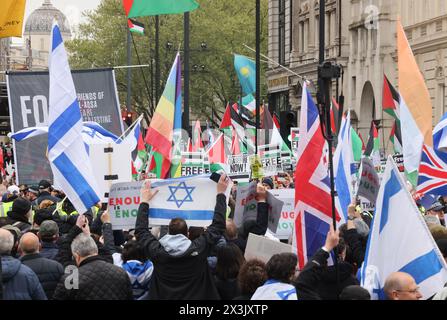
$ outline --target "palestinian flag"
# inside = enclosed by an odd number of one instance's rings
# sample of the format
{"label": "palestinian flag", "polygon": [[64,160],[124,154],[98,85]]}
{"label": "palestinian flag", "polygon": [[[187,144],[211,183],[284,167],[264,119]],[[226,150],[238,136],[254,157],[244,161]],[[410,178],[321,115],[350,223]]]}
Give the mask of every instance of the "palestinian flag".
{"label": "palestinian flag", "polygon": [[141,23],[137,21],[132,19],[128,19],[128,26],[130,31],[141,35],[144,35],[144,24]]}
{"label": "palestinian flag", "polygon": [[[240,140],[242,140],[244,144],[248,147],[254,148],[253,144],[251,140],[247,139],[245,132],[245,126],[244,122],[241,117],[238,113],[238,109],[237,104],[233,104],[230,108],[230,105],[228,104],[219,129],[225,129],[231,127],[235,129],[238,136]],[[241,148],[245,148],[243,147],[241,146]]]}
{"label": "palestinian flag", "polygon": [[138,140],[137,149],[137,156],[134,162],[135,170],[139,173],[142,171],[147,161],[148,155],[142,135],[142,132],[140,131]]}
{"label": "palestinian flag", "polygon": [[395,154],[401,154],[402,152],[402,140],[400,126],[397,121],[395,121],[390,134],[390,140],[392,143],[394,147],[394,150]]}
{"label": "palestinian flag", "polygon": [[400,96],[399,94],[391,84],[385,74],[384,76],[383,93],[383,103],[382,101],[383,110],[391,116],[400,124],[400,110],[399,112],[400,106]]}
{"label": "palestinian flag", "polygon": [[275,113],[273,115],[273,121],[277,129],[280,129],[280,124],[278,119]]}
{"label": "palestinian flag", "polygon": [[365,152],[366,148],[363,137],[362,136],[360,132],[358,132],[358,137],[360,138],[362,146],[361,144],[361,146],[362,150],[361,148],[362,152]]}
{"label": "palestinian flag", "polygon": [[287,145],[283,140],[281,135],[277,127],[276,126],[268,108],[264,107],[263,118],[263,127],[265,131],[266,129],[266,135],[268,140],[265,141],[265,144],[271,145],[275,145],[280,146],[282,151],[286,151],[290,152],[290,150]]}
{"label": "palestinian flag", "polygon": [[364,155],[367,156],[371,156],[375,151],[379,151],[380,145],[379,137],[378,135],[378,131],[374,123],[375,122],[371,122],[371,126],[370,131],[369,138]]}

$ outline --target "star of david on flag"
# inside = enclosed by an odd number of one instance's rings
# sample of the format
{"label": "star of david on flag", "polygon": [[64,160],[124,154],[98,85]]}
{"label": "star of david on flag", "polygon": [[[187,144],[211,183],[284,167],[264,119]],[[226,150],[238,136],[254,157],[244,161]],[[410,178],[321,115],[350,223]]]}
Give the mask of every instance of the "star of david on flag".
{"label": "star of david on flag", "polygon": [[[176,218],[181,218],[185,220],[189,226],[196,226],[205,227],[210,225],[213,219],[217,193],[217,184],[210,179],[210,174],[162,180],[154,181],[151,186],[158,190],[157,196],[152,199],[149,204],[149,220],[151,225],[168,225],[171,219]],[[228,203],[229,193],[232,186],[229,186],[226,193]]]}
{"label": "star of david on flag", "polygon": [[[186,182],[182,182],[177,186],[169,186],[169,189],[171,193],[167,201],[174,202],[175,202],[178,208],[182,206],[184,202],[193,202],[192,195],[192,193],[196,187],[189,187],[184,183]],[[184,195],[180,191],[180,195],[176,195],[179,190],[184,190],[186,194],[182,197]],[[179,197],[183,198],[181,199],[177,198]]]}

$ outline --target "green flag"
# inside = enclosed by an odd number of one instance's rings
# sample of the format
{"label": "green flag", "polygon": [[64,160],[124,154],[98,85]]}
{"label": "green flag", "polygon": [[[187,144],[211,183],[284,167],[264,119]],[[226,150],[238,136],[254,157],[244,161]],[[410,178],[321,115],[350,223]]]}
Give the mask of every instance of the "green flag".
{"label": "green flag", "polygon": [[200,6],[195,0],[134,0],[130,9],[128,16],[128,18],[166,14],[178,14],[195,10]]}

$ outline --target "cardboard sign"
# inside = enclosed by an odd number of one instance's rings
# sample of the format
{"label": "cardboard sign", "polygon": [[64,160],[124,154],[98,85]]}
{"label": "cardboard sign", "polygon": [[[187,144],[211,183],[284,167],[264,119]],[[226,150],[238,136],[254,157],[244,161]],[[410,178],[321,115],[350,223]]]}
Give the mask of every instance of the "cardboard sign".
{"label": "cardboard sign", "polygon": [[[256,193],[257,185],[256,181],[254,181],[247,185],[238,185],[237,191],[234,221],[237,227],[242,227],[245,221],[257,219],[257,206]],[[277,230],[284,202],[278,199],[269,191],[266,200],[269,205],[268,222],[268,227],[274,234]]]}
{"label": "cardboard sign", "polygon": [[229,167],[229,170],[228,174],[231,179],[240,182],[249,182],[250,172],[249,159],[248,155],[244,154],[240,154],[242,155],[234,155],[228,156],[227,162]]}
{"label": "cardboard sign", "polygon": [[400,173],[401,172],[405,172],[404,163],[404,159],[402,154],[397,154],[392,156],[395,163]]}
{"label": "cardboard sign", "polygon": [[299,128],[291,128],[291,142],[292,154],[294,158],[297,158],[298,151],[299,133]]}
{"label": "cardboard sign", "polygon": [[265,146],[259,146],[259,148],[261,159],[262,167],[264,172],[264,176],[269,177],[274,176],[283,171],[282,166],[281,150],[279,146],[263,145]]}
{"label": "cardboard sign", "polygon": [[143,181],[137,181],[135,182],[119,183],[111,185],[108,201],[108,208],[110,215],[113,230],[127,230],[135,228],[136,219],[140,202],[140,192]]}
{"label": "cardboard sign", "polygon": [[113,183],[128,182],[132,181],[131,166],[131,147],[126,143],[121,144],[110,143],[106,144],[94,144],[90,145],[89,154],[89,158],[92,165],[93,172],[99,187],[100,188],[101,202],[106,202],[109,195],[109,191]]}
{"label": "cardboard sign", "polygon": [[373,163],[370,159],[365,157],[361,161],[361,171],[359,184],[357,194],[369,200],[369,202],[375,203],[378,193],[380,185],[380,180]]}
{"label": "cardboard sign", "polygon": [[295,218],[294,204],[295,198],[295,189],[276,189],[269,191],[273,196],[279,200],[283,202],[281,213],[277,229],[275,235],[278,238],[282,240],[287,240],[292,234],[293,228],[294,230]]}
{"label": "cardboard sign", "polygon": [[284,243],[269,239],[263,236],[254,235],[250,233],[248,239],[246,248],[244,256],[246,260],[253,259],[258,259],[266,263],[267,263],[274,254],[283,253],[288,253],[293,252],[293,247],[290,245]]}
{"label": "cardboard sign", "polygon": [[261,179],[264,177],[264,173],[263,168],[260,157],[259,155],[253,155],[248,159],[250,159],[251,177],[253,179]]}
{"label": "cardboard sign", "polygon": [[281,154],[282,171],[284,172],[288,172],[293,171],[293,167],[292,158],[290,152],[286,151],[282,151]]}
{"label": "cardboard sign", "polygon": [[182,152],[181,155],[182,159],[181,170],[181,176],[185,177],[186,176],[198,175],[206,173],[205,172],[204,160],[203,158],[204,156],[202,152]]}

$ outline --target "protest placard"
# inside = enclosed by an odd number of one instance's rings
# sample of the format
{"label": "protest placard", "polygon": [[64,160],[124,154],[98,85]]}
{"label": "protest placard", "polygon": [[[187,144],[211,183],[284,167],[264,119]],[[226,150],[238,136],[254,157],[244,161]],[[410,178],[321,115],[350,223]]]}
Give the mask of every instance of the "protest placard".
{"label": "protest placard", "polygon": [[[72,71],[73,81],[76,88],[77,96],[83,121],[92,121],[99,124],[109,131],[118,136],[123,132],[123,124],[121,118],[120,106],[116,89],[114,69],[90,69]],[[22,71],[18,72],[9,72],[7,76],[9,107],[12,132],[16,132],[25,128],[37,126],[48,126],[49,90],[49,76],[48,71],[39,71],[27,72]],[[53,181],[52,172],[46,155],[48,142],[47,134],[20,141],[22,142],[13,142],[16,168],[17,182],[30,185],[36,184],[43,179]]]}
{"label": "protest placard", "polygon": [[100,189],[101,202],[106,203],[112,183],[129,182],[132,180],[131,169],[131,147],[127,144],[121,144],[109,143],[107,144],[94,144],[90,145],[89,158],[92,165],[93,172]]}
{"label": "protest placard", "polygon": [[[234,218],[234,221],[237,227],[242,227],[245,221],[257,219],[257,203],[256,196],[257,182],[254,181],[246,185],[238,185]],[[274,234],[277,230],[282,209],[284,202],[278,199],[269,191],[267,194],[267,202],[269,205],[268,227]]]}
{"label": "protest placard", "polygon": [[360,179],[357,194],[359,196],[361,196],[369,200],[369,202],[375,203],[380,185],[380,180],[373,163],[371,159],[365,157],[361,159],[361,168]]}
{"label": "protest placard", "polygon": [[269,177],[274,176],[283,171],[282,166],[281,150],[279,146],[275,145],[262,145],[264,146],[259,146],[258,150],[259,150],[261,158],[262,168],[263,168],[264,176]]}
{"label": "protest placard", "polygon": [[250,233],[248,239],[246,248],[244,256],[246,260],[254,259],[258,259],[266,263],[267,263],[274,254],[283,253],[288,253],[293,252],[293,247],[290,245],[261,236],[255,235]]}
{"label": "protest placard", "polygon": [[235,181],[242,182],[248,182],[249,180],[250,175],[249,156],[245,154],[240,154],[242,155],[232,155],[228,156],[227,162],[229,167],[229,170],[228,174],[231,179]]}
{"label": "protest placard", "polygon": [[292,154],[294,158],[297,158],[298,151],[299,133],[299,128],[291,128],[291,144]]}
{"label": "protest placard", "polygon": [[293,189],[276,189],[269,191],[273,196],[279,200],[283,202],[280,219],[279,220],[277,229],[275,235],[278,239],[284,240],[288,239],[292,234],[294,228],[295,218],[294,206],[295,190]]}
{"label": "protest placard", "polygon": [[181,152],[182,161],[181,168],[181,176],[185,177],[188,176],[204,174],[205,173],[204,158],[204,154],[201,152]]}
{"label": "protest placard", "polygon": [[108,204],[108,208],[110,215],[113,230],[126,230],[135,228],[136,219],[140,202],[140,192],[143,181],[135,181],[137,182],[116,183],[111,186],[109,193]]}
{"label": "protest placard", "polygon": [[400,173],[405,172],[404,163],[403,155],[401,154],[396,154],[392,156],[395,163]]}

